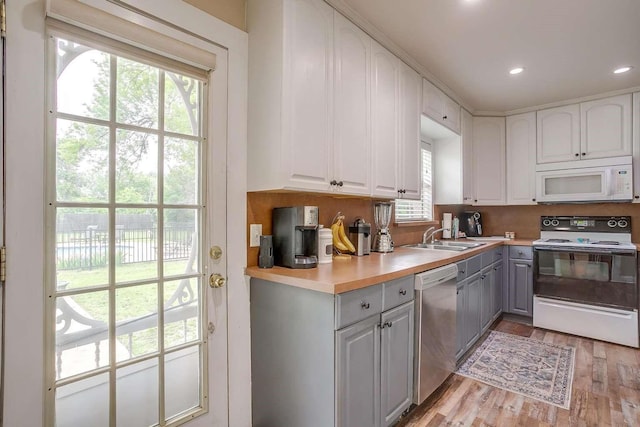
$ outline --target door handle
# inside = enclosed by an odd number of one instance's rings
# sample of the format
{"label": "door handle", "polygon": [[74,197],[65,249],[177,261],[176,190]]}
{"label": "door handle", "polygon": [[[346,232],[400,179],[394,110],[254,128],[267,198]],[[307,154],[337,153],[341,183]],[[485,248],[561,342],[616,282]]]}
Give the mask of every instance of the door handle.
{"label": "door handle", "polygon": [[209,280],[209,284],[211,288],[219,288],[223,287],[226,283],[226,279],[221,275],[216,273],[214,273],[210,275]]}

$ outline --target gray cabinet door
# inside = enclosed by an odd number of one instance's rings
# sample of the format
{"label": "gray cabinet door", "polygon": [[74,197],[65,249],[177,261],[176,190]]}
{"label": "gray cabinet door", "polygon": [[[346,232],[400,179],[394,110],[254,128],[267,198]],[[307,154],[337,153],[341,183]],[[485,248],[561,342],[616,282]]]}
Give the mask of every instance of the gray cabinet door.
{"label": "gray cabinet door", "polygon": [[466,330],[465,326],[466,316],[466,296],[467,292],[466,287],[466,281],[462,281],[457,284],[456,321],[456,361],[465,353],[466,337]]}
{"label": "gray cabinet door", "polygon": [[499,262],[493,266],[493,271],[494,271],[492,284],[493,286],[493,296],[494,300],[493,307],[493,320],[497,319],[497,318],[501,313],[503,309],[502,305],[503,283],[503,263]]}
{"label": "gray cabinet door", "polygon": [[480,278],[481,280],[481,294],[480,298],[481,312],[481,333],[487,330],[491,324],[492,318],[493,294],[492,289],[492,285],[494,274],[494,270],[490,267],[483,270]]}
{"label": "gray cabinet door", "polygon": [[465,346],[465,350],[471,347],[473,344],[480,336],[481,322],[480,324],[481,300],[481,283],[480,274],[478,274],[469,279],[465,287],[466,289],[466,296],[465,296],[467,305],[465,327],[466,335]]}
{"label": "gray cabinet door", "polygon": [[380,329],[380,315],[375,315],[336,332],[336,370],[337,382],[336,405],[337,409],[336,422],[337,427],[350,427],[369,426],[380,427]]}
{"label": "gray cabinet door", "polygon": [[510,276],[509,283],[509,311],[512,313],[531,317],[533,314],[533,285],[532,261],[526,260],[521,260],[511,259],[509,267]]}
{"label": "gray cabinet door", "polygon": [[[381,320],[381,401],[381,420],[383,426],[388,426],[398,419],[401,415],[412,404],[413,390],[413,366],[414,320],[414,303],[410,302],[381,314]],[[360,425],[368,425],[361,421]]]}

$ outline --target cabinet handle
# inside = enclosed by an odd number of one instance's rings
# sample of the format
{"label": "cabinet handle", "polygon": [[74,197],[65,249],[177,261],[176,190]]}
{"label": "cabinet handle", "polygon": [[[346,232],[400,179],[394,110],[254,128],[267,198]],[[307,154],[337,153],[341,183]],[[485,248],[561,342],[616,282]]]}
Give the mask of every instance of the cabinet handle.
{"label": "cabinet handle", "polygon": [[635,195],[634,198],[636,199],[640,199],[640,195]]}
{"label": "cabinet handle", "polygon": [[462,274],[465,274],[465,270],[460,270],[461,275]]}
{"label": "cabinet handle", "polygon": [[459,290],[456,290],[456,295],[459,295]]}
{"label": "cabinet handle", "polygon": [[331,181],[330,180],[330,185],[334,186],[337,185],[337,181],[335,179]]}
{"label": "cabinet handle", "polygon": [[364,301],[362,301],[361,304],[361,308],[366,310],[370,308],[370,303],[368,303]]}
{"label": "cabinet handle", "polygon": [[384,327],[384,326],[388,327],[392,327],[392,322],[390,321],[388,322],[384,322],[386,323],[382,326]]}
{"label": "cabinet handle", "polygon": [[481,278],[483,281],[486,277],[487,276],[483,274],[482,276],[481,274]]}
{"label": "cabinet handle", "polygon": [[343,181],[339,181],[338,184],[339,187],[342,187],[343,185]]}
{"label": "cabinet handle", "polygon": [[404,296],[405,295],[407,294],[407,291],[404,289],[400,289],[399,294]]}

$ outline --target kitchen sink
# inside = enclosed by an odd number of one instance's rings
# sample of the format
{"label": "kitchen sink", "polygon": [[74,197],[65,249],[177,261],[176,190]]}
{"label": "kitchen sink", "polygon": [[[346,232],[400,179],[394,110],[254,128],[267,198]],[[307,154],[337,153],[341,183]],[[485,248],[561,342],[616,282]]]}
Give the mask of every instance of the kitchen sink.
{"label": "kitchen sink", "polygon": [[474,242],[473,243],[461,242],[434,241],[434,243],[423,243],[404,245],[404,247],[426,249],[445,250],[458,252],[477,247],[484,245],[486,243]]}

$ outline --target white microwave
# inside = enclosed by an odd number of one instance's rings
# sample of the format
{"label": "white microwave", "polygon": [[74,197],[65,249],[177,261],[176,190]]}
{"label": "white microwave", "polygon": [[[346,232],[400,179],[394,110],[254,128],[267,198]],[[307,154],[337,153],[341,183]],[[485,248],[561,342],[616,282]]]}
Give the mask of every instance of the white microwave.
{"label": "white microwave", "polygon": [[591,167],[560,170],[536,171],[536,196],[538,202],[547,203],[577,202],[614,201],[631,201],[633,197],[632,186],[633,181],[632,167],[631,163],[622,165]]}

